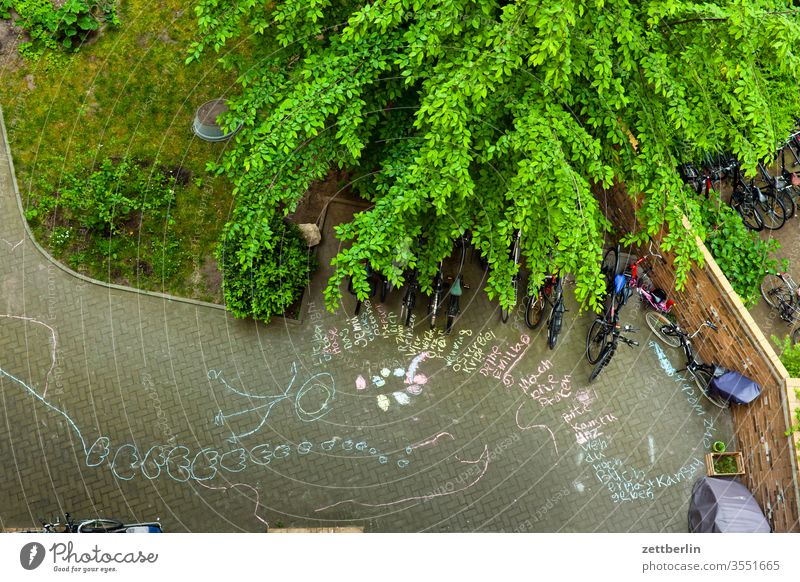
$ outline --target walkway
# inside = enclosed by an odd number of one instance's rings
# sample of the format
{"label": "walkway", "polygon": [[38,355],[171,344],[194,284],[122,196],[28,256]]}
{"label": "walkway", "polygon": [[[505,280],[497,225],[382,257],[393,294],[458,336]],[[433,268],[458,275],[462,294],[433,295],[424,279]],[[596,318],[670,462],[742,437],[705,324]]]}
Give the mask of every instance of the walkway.
{"label": "walkway", "polygon": [[[542,333],[529,334],[519,313],[505,326],[479,289],[477,264],[469,268],[462,316],[453,335],[429,331],[420,306],[414,332],[397,325],[398,293],[385,305],[366,305],[358,319],[345,317],[354,304],[348,296],[338,314],[324,312],[320,291],[328,274],[324,267],[314,279],[300,325],[278,320],[268,326],[235,320],[219,309],[93,285],[67,274],[47,260],[25,236],[6,160],[0,160],[0,347],[0,458],[6,473],[0,496],[0,527],[32,526],[38,517],[69,511],[77,516],[103,515],[127,519],[161,519],[167,531],[263,531],[266,526],[318,527],[361,525],[368,531],[685,531],[688,499],[693,480],[703,473],[702,457],[713,439],[731,439],[730,418],[698,400],[697,391],[674,374],[678,356],[650,342],[641,313],[633,301],[622,319],[640,328],[638,350],[621,346],[616,358],[595,384],[586,385],[590,369],[581,352],[591,318],[570,301],[558,347],[550,352]],[[352,215],[353,207],[333,202],[326,219],[320,257],[324,266],[336,250],[331,225]]]}

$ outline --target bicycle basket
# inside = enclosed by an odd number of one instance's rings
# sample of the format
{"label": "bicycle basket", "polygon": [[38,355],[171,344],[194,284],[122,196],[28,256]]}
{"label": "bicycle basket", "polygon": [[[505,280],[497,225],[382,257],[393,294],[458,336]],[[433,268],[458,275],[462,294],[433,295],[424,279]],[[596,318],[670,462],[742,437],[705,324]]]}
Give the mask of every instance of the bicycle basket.
{"label": "bicycle basket", "polygon": [[711,382],[712,389],[714,390],[727,401],[738,404],[748,404],[755,400],[761,393],[761,388],[759,384],[736,371],[727,370],[719,374],[722,369],[718,366]]}

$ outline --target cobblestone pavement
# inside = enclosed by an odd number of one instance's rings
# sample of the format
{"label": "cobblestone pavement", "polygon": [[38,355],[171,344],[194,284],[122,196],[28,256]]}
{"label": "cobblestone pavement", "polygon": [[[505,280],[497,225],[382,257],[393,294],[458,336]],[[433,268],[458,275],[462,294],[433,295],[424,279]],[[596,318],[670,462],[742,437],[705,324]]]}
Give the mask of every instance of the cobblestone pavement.
{"label": "cobblestone pavement", "polygon": [[[270,326],[234,320],[222,310],[88,284],[58,269],[25,237],[6,160],[0,162],[0,283],[3,289],[0,321],[0,458],[5,469],[0,496],[0,527],[26,527],[60,511],[140,520],[161,519],[167,531],[263,531],[265,526],[363,525],[367,531],[685,531],[688,496],[711,440],[732,438],[729,418],[706,403],[672,368],[681,368],[676,352],[653,345],[634,300],[622,320],[640,328],[641,348],[621,348],[595,384],[586,383],[590,370],[582,354],[590,317],[580,313],[570,294],[564,329],[556,350],[548,350],[543,332],[528,332],[518,312],[506,326],[482,294],[478,265],[469,266],[461,316],[452,335],[429,331],[421,305],[413,331],[397,325],[398,292],[384,305],[366,304],[358,318],[346,317],[355,302],[347,295],[337,315],[323,311],[321,290],[328,273],[324,267],[314,279],[300,325],[277,319]],[[353,213],[352,207],[333,202],[328,213],[320,259],[324,266],[335,251],[331,225]]]}

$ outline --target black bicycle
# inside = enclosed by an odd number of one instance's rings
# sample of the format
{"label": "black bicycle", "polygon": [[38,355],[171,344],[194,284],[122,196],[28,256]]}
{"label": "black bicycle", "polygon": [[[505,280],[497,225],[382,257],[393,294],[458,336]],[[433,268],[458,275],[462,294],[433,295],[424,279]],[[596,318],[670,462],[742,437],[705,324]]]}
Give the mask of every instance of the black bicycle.
{"label": "black bicycle", "polygon": [[776,230],[782,227],[786,220],[787,214],[786,208],[775,192],[763,191],[756,186],[753,179],[748,182],[744,180],[740,170],[740,164],[734,160],[732,164],[733,176],[733,191],[731,197],[730,204],[741,217],[746,227],[757,232],[764,229]]}
{"label": "black bicycle", "polygon": [[666,318],[658,320],[648,318],[647,322],[652,331],[661,341],[670,346],[674,346],[676,339],[685,354],[687,366],[678,372],[688,372],[704,396],[714,405],[723,408],[728,407],[728,401],[712,389],[712,383],[717,367],[713,365],[704,363],[696,358],[691,341],[700,331],[704,327],[708,327],[717,332],[717,327],[707,319],[694,333],[689,334],[681,329],[678,324],[670,321]]}
{"label": "black bicycle", "polygon": [[[769,220],[780,225],[776,228],[782,227],[788,219],[794,216],[796,209],[794,200],[792,184],[790,180],[786,180],[780,172],[774,177],[769,174],[764,163],[760,161],[758,164],[758,169],[765,186],[761,189],[766,198],[762,206],[762,213],[765,218],[765,227],[770,228],[766,225]],[[780,204],[775,204],[774,200],[778,200]],[[781,215],[781,206],[784,212]]]}
{"label": "black bicycle", "polygon": [[510,253],[510,257],[515,267],[515,272],[512,277],[513,299],[512,304],[508,307],[501,307],[501,320],[504,324],[508,321],[511,312],[517,301],[519,280],[519,266],[521,258],[521,242],[520,238],[521,234],[518,229],[514,234]]}
{"label": "black bicycle", "polygon": [[622,335],[623,332],[632,332],[637,331],[629,325],[621,326],[616,322],[610,323],[605,320],[597,318],[596,323],[600,323],[601,327],[606,328],[602,331],[602,335],[605,340],[600,348],[600,352],[589,378],[589,382],[593,382],[602,371],[609,364],[615,353],[617,348],[618,342],[622,342],[632,347],[639,346],[638,341],[629,339]]}
{"label": "black bicycle", "polygon": [[557,275],[547,275],[538,293],[529,297],[526,304],[525,319],[526,325],[531,329],[537,329],[542,322],[545,309],[549,306],[550,310],[548,322],[548,345],[550,349],[554,349],[562,326],[563,314],[565,312],[562,279]]}
{"label": "black bicycle", "polygon": [[432,292],[429,302],[428,309],[428,314],[430,318],[430,328],[434,330],[436,319],[441,309],[441,306],[444,294],[444,278],[442,269],[443,263],[440,261],[438,269],[433,281]]}
{"label": "black bicycle", "polygon": [[463,285],[463,276],[459,273],[451,283],[449,291],[449,302],[447,310],[446,333],[450,335],[455,320],[460,313],[460,298],[466,285]]}
{"label": "black bicycle", "polygon": [[603,316],[596,319],[588,331],[586,342],[586,356],[590,364],[597,364],[603,355],[605,348],[610,343],[609,333],[618,327],[620,310],[625,304],[631,292],[628,283],[628,279],[623,275],[619,273],[620,265],[620,245],[616,244],[605,251],[601,268],[601,272],[606,282],[606,293],[603,301],[604,305]]}
{"label": "black bicycle", "polygon": [[417,271],[415,268],[411,273],[401,304],[400,318],[403,322],[405,326],[410,326],[412,319],[413,311],[416,304],[416,300],[417,294],[420,288],[417,276]]}

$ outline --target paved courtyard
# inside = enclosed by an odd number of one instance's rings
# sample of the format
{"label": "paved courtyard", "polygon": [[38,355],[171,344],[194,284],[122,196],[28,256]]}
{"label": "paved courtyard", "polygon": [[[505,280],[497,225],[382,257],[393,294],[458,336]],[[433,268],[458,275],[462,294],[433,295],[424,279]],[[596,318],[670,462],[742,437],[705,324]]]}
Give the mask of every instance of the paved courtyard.
{"label": "paved courtyard", "polygon": [[[27,527],[60,512],[144,520],[160,518],[166,531],[263,531],[265,526],[308,527],[363,524],[366,531],[685,531],[689,491],[694,480],[704,472],[703,457],[713,439],[731,439],[730,418],[710,405],[673,369],[682,367],[678,352],[653,343],[635,298],[621,318],[639,329],[640,348],[620,347],[614,360],[595,383],[588,385],[589,367],[582,352],[591,318],[569,298],[564,330],[555,351],[548,350],[543,331],[529,332],[519,312],[505,326],[482,292],[478,264],[469,265],[461,316],[452,335],[430,329],[419,304],[413,330],[398,326],[399,292],[383,304],[366,304],[358,317],[350,317],[355,300],[346,295],[336,315],[324,311],[321,291],[329,271],[322,267],[307,295],[301,324],[277,319],[269,325],[234,320],[221,309],[93,285],[60,270],[26,239],[6,160],[0,160],[0,460],[4,469],[0,500],[0,527]],[[353,213],[353,207],[335,202],[329,206],[319,258],[324,266],[336,250],[331,226]]]}

